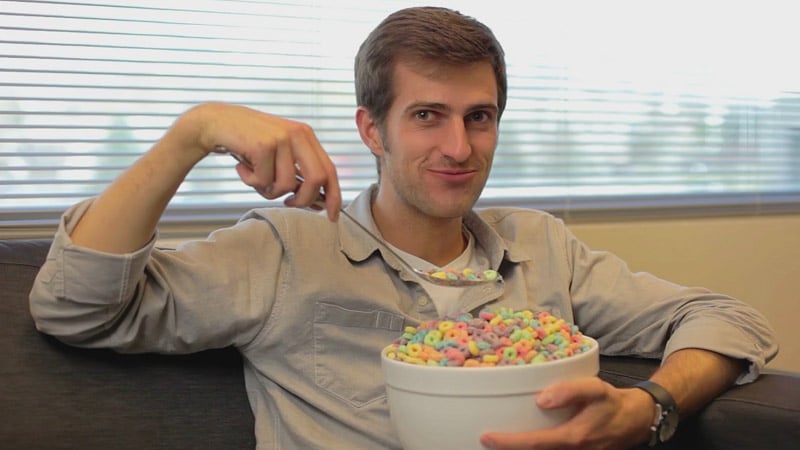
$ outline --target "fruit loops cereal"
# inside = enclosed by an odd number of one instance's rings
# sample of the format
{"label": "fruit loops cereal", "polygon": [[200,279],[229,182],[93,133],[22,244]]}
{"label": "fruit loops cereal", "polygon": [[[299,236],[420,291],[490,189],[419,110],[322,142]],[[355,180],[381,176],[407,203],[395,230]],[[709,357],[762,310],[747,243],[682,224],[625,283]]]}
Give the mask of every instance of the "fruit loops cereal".
{"label": "fruit loops cereal", "polygon": [[483,309],[476,318],[469,313],[421,323],[418,327],[406,327],[402,336],[396,339],[385,351],[388,358],[421,365],[477,367],[534,364],[565,358],[589,350],[590,344],[576,326],[545,312],[536,313],[526,310],[516,312],[508,308],[493,309]]}
{"label": "fruit loops cereal", "polygon": [[481,272],[476,272],[469,268],[466,268],[460,271],[452,268],[443,269],[434,268],[425,272],[432,277],[444,280],[475,281],[487,280],[492,281],[497,280],[498,274],[495,270],[485,270]]}

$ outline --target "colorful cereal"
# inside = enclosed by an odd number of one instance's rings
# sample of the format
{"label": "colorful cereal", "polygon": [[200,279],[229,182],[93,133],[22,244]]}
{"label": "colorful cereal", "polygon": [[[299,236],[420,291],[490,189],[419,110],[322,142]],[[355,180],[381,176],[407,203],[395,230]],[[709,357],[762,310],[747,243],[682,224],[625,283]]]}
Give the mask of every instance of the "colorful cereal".
{"label": "colorful cereal", "polygon": [[536,313],[529,310],[515,311],[509,308],[483,309],[476,318],[468,313],[442,319],[420,323],[417,327],[406,327],[402,336],[396,339],[386,351],[387,357],[413,364],[453,367],[477,367],[534,364],[566,358],[588,350],[591,344],[582,334],[577,326],[544,311]]}

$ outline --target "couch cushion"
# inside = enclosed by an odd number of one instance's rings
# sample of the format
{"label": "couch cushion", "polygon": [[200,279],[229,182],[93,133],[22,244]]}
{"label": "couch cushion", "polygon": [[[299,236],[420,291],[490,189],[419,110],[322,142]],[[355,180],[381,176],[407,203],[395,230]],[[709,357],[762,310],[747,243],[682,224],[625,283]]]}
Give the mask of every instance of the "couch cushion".
{"label": "couch cushion", "polygon": [[[658,448],[665,450],[713,450],[746,449],[797,450],[800,439],[800,373],[764,373],[756,382],[731,388],[698,413],[683,420],[674,439]],[[658,367],[659,361],[626,357],[601,357],[600,378],[618,387],[631,386],[649,377]]]}
{"label": "couch cushion", "polygon": [[[48,239],[32,239],[28,240],[0,240],[0,264],[21,265],[34,267],[38,268],[44,261],[50,246],[51,241]],[[1,280],[4,287],[7,280]],[[0,272],[1,277],[4,272]]]}
{"label": "couch cushion", "polygon": [[0,354],[3,360],[0,366],[0,447],[27,449],[215,449],[255,448],[253,417],[246,397],[240,356],[234,349],[215,350],[187,356],[120,355],[110,351],[72,348],[38,332],[33,325],[28,306],[30,286],[49,247],[49,241],[0,241]]}

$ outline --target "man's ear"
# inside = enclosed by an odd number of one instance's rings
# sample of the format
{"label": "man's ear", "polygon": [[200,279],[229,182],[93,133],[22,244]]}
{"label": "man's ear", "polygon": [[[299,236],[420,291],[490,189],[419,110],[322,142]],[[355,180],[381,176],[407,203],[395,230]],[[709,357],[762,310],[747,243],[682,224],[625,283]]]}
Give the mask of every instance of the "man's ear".
{"label": "man's ear", "polygon": [[373,154],[377,156],[382,156],[384,152],[382,139],[377,124],[369,111],[363,107],[358,107],[356,113],[356,123],[362,140],[370,149]]}

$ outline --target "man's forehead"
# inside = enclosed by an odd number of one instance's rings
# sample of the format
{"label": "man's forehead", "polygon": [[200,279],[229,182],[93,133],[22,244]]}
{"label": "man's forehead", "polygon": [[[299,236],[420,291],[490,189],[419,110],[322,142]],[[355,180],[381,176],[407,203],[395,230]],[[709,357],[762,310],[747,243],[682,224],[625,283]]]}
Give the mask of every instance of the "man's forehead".
{"label": "man's forehead", "polygon": [[399,58],[394,62],[393,73],[396,76],[404,71],[409,71],[417,75],[435,80],[439,80],[449,78],[464,73],[478,69],[487,69],[492,73],[494,73],[490,60],[459,63],[452,63],[420,58]]}
{"label": "man's forehead", "polygon": [[410,103],[430,104],[433,106],[437,104],[445,105],[453,101],[453,93],[449,88],[458,89],[458,100],[469,101],[478,104],[497,107],[498,96],[496,79],[491,64],[482,62],[463,64],[459,65],[426,63],[422,64],[403,62],[398,62],[393,69],[393,92],[395,101],[402,98],[403,108]]}

